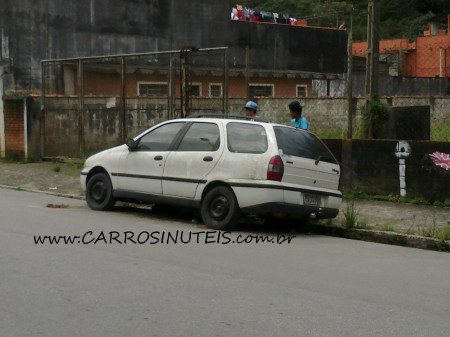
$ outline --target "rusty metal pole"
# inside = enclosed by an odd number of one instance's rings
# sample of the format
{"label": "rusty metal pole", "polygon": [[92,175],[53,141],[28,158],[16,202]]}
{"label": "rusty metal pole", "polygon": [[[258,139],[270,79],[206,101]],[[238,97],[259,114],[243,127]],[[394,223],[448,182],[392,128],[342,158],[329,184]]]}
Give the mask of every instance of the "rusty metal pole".
{"label": "rusty metal pole", "polygon": [[83,158],[85,154],[84,126],[85,117],[84,114],[84,77],[83,62],[80,58],[78,61],[78,90],[79,94],[78,107],[79,116],[78,117],[78,134],[79,154],[80,158]]}
{"label": "rusty metal pole", "polygon": [[185,118],[188,114],[189,96],[189,86],[187,76],[187,50],[183,49],[180,53],[180,88],[181,110],[181,118]]}
{"label": "rusty metal pole", "polygon": [[168,81],[168,108],[167,119],[169,120],[174,117],[173,100],[174,89],[173,91],[174,84],[173,71],[174,55],[171,53],[169,57]]}
{"label": "rusty metal pole", "polygon": [[120,102],[121,100],[120,109],[120,124],[121,128],[120,133],[120,139],[122,143],[125,143],[128,136],[127,120],[126,105],[126,66],[125,57],[121,57],[121,91]]}
{"label": "rusty metal pole", "polygon": [[353,14],[350,17],[348,28],[348,44],[347,48],[348,56],[347,82],[347,99],[348,119],[348,123],[347,138],[352,140],[353,136],[353,120],[354,112],[353,89],[353,58],[352,54],[353,34]]}
{"label": "rusty metal pole", "polygon": [[249,81],[250,81],[249,77],[250,67],[250,55],[249,46],[246,46],[245,55],[245,75],[246,93],[246,100],[249,101],[250,99]]}
{"label": "rusty metal pole", "polygon": [[228,103],[229,95],[229,78],[228,57],[228,49],[226,49],[225,48],[223,57],[224,67],[224,78],[223,99],[223,114],[229,114],[229,101]]}
{"label": "rusty metal pole", "polygon": [[40,152],[41,160],[45,155],[45,122],[46,118],[45,114],[46,114],[45,98],[46,92],[45,88],[46,82],[45,80],[46,76],[46,63],[42,61],[41,66],[41,82],[40,105]]}

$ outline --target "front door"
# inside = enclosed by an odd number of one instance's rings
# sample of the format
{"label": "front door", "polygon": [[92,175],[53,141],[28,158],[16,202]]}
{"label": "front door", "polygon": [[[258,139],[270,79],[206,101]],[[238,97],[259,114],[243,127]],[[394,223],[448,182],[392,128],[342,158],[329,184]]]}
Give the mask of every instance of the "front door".
{"label": "front door", "polygon": [[212,171],[217,164],[224,148],[220,134],[219,125],[215,123],[201,122],[196,122],[191,124],[187,132],[179,144],[170,153],[165,164],[162,186],[164,195],[169,196],[189,198],[194,198],[199,184],[204,183],[203,179]]}
{"label": "front door", "polygon": [[176,137],[181,131],[186,124],[185,122],[173,122],[161,126],[149,132],[138,140],[138,144],[135,150],[127,152],[122,156],[119,167],[119,171],[117,179],[119,190],[126,191],[150,194],[162,194],[162,178],[164,167],[170,152],[171,147]]}

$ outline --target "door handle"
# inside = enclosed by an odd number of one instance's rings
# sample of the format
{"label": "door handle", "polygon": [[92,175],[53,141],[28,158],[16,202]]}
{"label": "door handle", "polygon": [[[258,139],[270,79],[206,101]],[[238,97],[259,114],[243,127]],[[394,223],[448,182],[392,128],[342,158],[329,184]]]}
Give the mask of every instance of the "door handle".
{"label": "door handle", "polygon": [[163,160],[163,156],[157,156],[153,159],[156,161],[162,161]]}
{"label": "door handle", "polygon": [[209,156],[207,156],[203,158],[203,161],[208,162],[212,162],[213,161],[213,157]]}

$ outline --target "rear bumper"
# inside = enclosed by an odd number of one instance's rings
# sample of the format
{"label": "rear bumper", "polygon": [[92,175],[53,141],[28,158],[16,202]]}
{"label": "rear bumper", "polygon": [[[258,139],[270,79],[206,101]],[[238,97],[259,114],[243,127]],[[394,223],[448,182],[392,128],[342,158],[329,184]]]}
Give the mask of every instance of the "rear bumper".
{"label": "rear bumper", "polygon": [[301,205],[290,204],[278,202],[272,202],[268,203],[242,208],[243,213],[251,214],[266,215],[272,214],[281,213],[294,216],[309,216],[313,214],[315,215],[317,219],[332,219],[336,217],[339,213],[339,209],[316,207]]}
{"label": "rear bumper", "polygon": [[[339,212],[342,201],[342,194],[338,191],[333,190],[315,189],[305,186],[293,186],[271,182],[256,182],[252,181],[244,182],[238,182],[234,181],[229,183],[235,194],[241,209],[244,213],[261,214],[283,213],[302,216],[314,213],[317,218],[335,218]],[[314,195],[320,198],[320,205],[316,206],[312,206],[304,204],[304,198],[306,194],[310,195]]]}

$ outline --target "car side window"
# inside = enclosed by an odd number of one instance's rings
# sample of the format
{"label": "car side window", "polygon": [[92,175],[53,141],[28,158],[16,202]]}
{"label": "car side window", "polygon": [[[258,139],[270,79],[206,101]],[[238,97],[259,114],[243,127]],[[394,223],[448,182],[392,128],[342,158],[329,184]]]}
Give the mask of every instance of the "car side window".
{"label": "car side window", "polygon": [[237,153],[262,154],[267,151],[268,147],[267,135],[265,129],[261,125],[245,123],[236,123],[232,122],[227,124],[227,130],[228,148],[230,152]]}
{"label": "car side window", "polygon": [[179,122],[175,123],[166,124],[150,132],[141,138],[137,147],[137,151],[168,151],[172,143],[180,130],[187,124],[183,122]]}
{"label": "car side window", "polygon": [[220,146],[220,132],[217,124],[211,123],[193,123],[189,129],[178,147],[177,151],[217,151]]}

